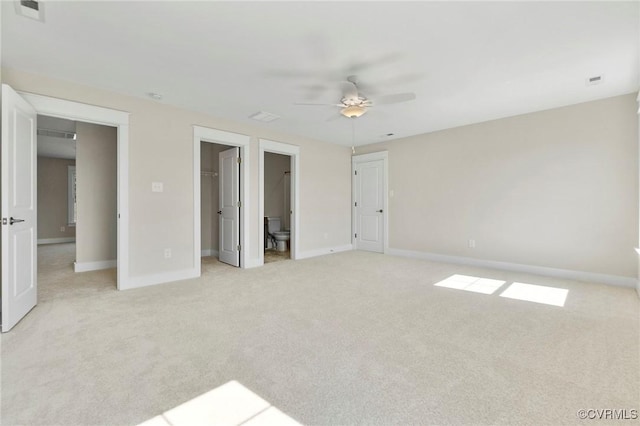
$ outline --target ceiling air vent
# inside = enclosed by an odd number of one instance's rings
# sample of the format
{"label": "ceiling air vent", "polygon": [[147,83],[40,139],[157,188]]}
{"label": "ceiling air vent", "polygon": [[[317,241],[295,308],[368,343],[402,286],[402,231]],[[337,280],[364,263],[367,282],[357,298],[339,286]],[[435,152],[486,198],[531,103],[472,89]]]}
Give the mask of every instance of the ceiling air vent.
{"label": "ceiling air vent", "polygon": [[586,83],[588,85],[595,85],[603,83],[604,77],[603,75],[596,75],[598,76],[594,76],[587,78]]}
{"label": "ceiling air vent", "polygon": [[260,111],[250,116],[249,118],[260,121],[265,122],[271,122],[276,120],[280,118],[280,116],[270,113],[262,111]]}
{"label": "ceiling air vent", "polygon": [[76,138],[76,133],[71,132],[67,132],[55,130],[43,129],[38,129],[37,131],[37,135],[42,136],[54,137],[55,138],[70,139],[75,140]]}
{"label": "ceiling air vent", "polygon": [[25,17],[44,22],[44,16],[43,5],[40,1],[34,0],[20,0],[15,2],[15,8],[17,14]]}

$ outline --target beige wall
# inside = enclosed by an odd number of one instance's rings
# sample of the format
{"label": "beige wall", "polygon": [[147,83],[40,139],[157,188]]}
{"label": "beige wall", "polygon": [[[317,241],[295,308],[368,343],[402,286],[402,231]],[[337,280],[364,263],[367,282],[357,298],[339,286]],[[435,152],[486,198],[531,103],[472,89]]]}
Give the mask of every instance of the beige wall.
{"label": "beige wall", "polygon": [[[75,238],[75,226],[68,226],[68,166],[75,166],[75,160],[71,159],[66,159],[38,157],[37,161],[38,189],[38,201],[37,236],[38,240],[64,238]],[[65,231],[60,231],[62,226]]]}
{"label": "beige wall", "polygon": [[115,260],[117,249],[116,243],[117,231],[117,141],[116,128],[86,123],[78,122],[76,129],[77,136],[76,157],[77,226],[76,263]]}
{"label": "beige wall", "polygon": [[284,229],[284,221],[285,217],[284,206],[284,173],[290,171],[291,167],[291,157],[284,155],[267,152],[265,152],[264,175],[264,215],[267,217],[279,217],[281,220],[281,225]]}
{"label": "beige wall", "polygon": [[[264,244],[259,239],[259,230],[264,224],[258,213],[258,139],[263,138],[300,146],[300,252],[350,245],[350,149],[274,131],[265,126],[246,125],[166,105],[160,102],[127,96],[99,89],[9,69],[2,69],[2,79],[15,89],[130,112],[129,141],[129,247],[130,275],[136,277],[194,269],[193,125],[201,126],[249,135],[251,139],[250,152],[250,256],[253,261],[257,260]],[[164,192],[160,194],[151,192],[151,182],[164,182]],[[163,248],[172,248],[172,258],[164,259]]]}
{"label": "beige wall", "polygon": [[[634,94],[597,101],[477,124],[359,148],[357,154],[385,150],[389,150],[389,189],[395,193],[389,200],[389,241],[392,248],[629,277],[637,275],[637,259],[633,249],[638,241],[638,120]],[[476,240],[476,249],[468,248],[468,239]]]}

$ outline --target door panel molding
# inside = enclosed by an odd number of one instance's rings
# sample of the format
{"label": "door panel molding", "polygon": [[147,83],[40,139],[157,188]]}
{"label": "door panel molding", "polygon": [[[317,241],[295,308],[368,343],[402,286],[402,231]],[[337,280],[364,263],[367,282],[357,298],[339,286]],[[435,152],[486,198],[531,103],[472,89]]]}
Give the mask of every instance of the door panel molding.
{"label": "door panel molding", "polygon": [[353,248],[358,250],[357,241],[355,237],[357,220],[356,209],[355,205],[357,192],[355,174],[357,165],[374,161],[383,160],[383,210],[382,214],[383,226],[383,253],[387,254],[389,250],[389,213],[388,164],[388,151],[381,151],[372,153],[356,155],[352,155],[352,169],[351,173],[352,185],[352,198],[351,202],[352,218],[352,226],[351,239]]}
{"label": "door panel molding", "polygon": [[240,199],[239,195],[240,191],[240,186],[239,181],[240,177],[238,160],[240,157],[240,150],[237,146],[232,148],[219,152],[219,166],[218,170],[219,182],[219,201],[218,208],[220,212],[218,215],[219,231],[219,261],[238,267],[240,266],[240,255],[241,251],[238,247],[239,243],[240,227],[240,214],[241,208],[239,204]]}
{"label": "door panel molding", "polygon": [[37,199],[36,195],[37,179],[37,163],[36,159],[37,139],[37,110],[8,85],[2,85],[2,114],[1,157],[2,167],[1,197],[2,229],[1,235],[2,257],[1,261],[2,305],[2,332],[9,331],[36,306],[37,302]]}

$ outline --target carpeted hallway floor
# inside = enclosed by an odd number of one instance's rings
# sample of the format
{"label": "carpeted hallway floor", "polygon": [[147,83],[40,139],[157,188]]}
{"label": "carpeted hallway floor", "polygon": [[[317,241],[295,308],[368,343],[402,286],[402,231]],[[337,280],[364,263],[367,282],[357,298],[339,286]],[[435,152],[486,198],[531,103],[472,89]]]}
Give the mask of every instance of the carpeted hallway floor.
{"label": "carpeted hallway floor", "polygon": [[[202,278],[121,292],[116,291],[114,271],[74,274],[62,246],[41,249],[39,305],[10,332],[2,335],[1,424],[124,425],[139,423],[232,380],[238,382],[301,423],[329,425],[364,424],[582,424],[576,414],[579,409],[640,409],[639,302],[634,290],[506,272],[450,265],[362,252],[347,252],[299,261],[275,262],[252,270],[240,270],[209,260],[204,263]],[[563,307],[500,297],[501,292],[514,281],[569,290]],[[491,295],[433,285],[456,274],[507,281]]]}

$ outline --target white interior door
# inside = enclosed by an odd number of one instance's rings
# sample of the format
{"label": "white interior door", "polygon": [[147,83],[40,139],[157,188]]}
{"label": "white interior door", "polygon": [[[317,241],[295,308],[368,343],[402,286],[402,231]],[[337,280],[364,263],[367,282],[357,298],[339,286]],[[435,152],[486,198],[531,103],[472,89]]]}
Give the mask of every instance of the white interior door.
{"label": "white interior door", "polygon": [[219,260],[239,268],[240,264],[240,231],[239,227],[240,221],[240,195],[239,191],[240,185],[239,148],[232,148],[219,153],[219,202],[220,210],[218,211],[219,217]]}
{"label": "white interior door", "polygon": [[355,163],[355,216],[356,220],[354,234],[355,232],[356,249],[384,253],[384,218],[383,214],[384,202],[384,164],[383,160],[374,160],[366,162]]}
{"label": "white interior door", "polygon": [[1,145],[2,167],[1,197],[2,233],[1,239],[2,311],[2,332],[8,331],[22,319],[37,303],[37,239],[36,230],[37,188],[36,164],[37,150],[37,115],[35,109],[7,85],[2,84],[2,128]]}

